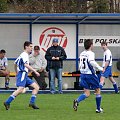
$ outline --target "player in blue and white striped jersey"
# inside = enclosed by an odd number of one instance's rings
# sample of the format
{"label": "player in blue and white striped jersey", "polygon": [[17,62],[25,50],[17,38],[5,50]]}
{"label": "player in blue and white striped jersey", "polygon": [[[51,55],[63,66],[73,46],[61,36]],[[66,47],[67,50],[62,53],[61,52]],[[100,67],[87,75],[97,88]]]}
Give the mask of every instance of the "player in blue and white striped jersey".
{"label": "player in blue and white striped jersey", "polygon": [[102,49],[104,50],[103,61],[103,72],[101,73],[100,84],[100,88],[102,89],[104,83],[104,79],[106,78],[110,78],[108,79],[112,82],[115,92],[115,93],[119,93],[117,85],[113,77],[112,76],[112,54],[110,50],[109,50],[106,42],[102,42],[101,45]]}
{"label": "player in blue and white striped jersey", "polygon": [[95,55],[93,51],[92,53],[93,45],[93,41],[89,39],[84,42],[84,46],[85,50],[80,54],[80,63],[79,65],[81,74],[80,76],[81,80],[80,84],[84,89],[84,93],[80,95],[77,99],[73,101],[73,107],[75,111],[77,111],[78,103],[79,103],[90,96],[90,88],[91,88],[95,89],[96,95],[96,113],[100,113],[103,112],[103,109],[101,109],[101,100],[102,98],[100,92],[99,83],[99,79],[97,75],[96,74],[95,68],[96,69],[101,71],[104,69],[98,65],[95,61]]}
{"label": "player in blue and white striped jersey", "polygon": [[18,88],[17,90],[12,93],[12,95],[10,95],[10,96],[4,103],[4,105],[7,111],[10,107],[10,103],[20,94],[23,93],[24,88],[28,86],[34,87],[33,88],[32,95],[30,100],[29,107],[32,107],[34,109],[40,109],[35,105],[36,95],[38,92],[39,88],[38,84],[37,84],[32,80],[28,77],[28,69],[32,71],[38,76],[39,76],[39,73],[29,65],[29,56],[28,56],[32,51],[32,43],[28,41],[27,40],[24,44],[24,52],[20,54],[20,56],[15,60],[15,64],[16,78],[16,85]]}

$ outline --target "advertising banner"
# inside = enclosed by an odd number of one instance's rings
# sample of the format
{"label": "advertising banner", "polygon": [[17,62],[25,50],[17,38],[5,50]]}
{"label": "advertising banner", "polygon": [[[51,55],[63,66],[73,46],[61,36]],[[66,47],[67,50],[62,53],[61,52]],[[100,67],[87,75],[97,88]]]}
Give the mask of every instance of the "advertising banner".
{"label": "advertising banner", "polygon": [[32,28],[32,41],[34,45],[39,45],[41,49],[41,50],[45,55],[46,50],[52,45],[52,42],[53,38],[58,38],[59,42],[58,44],[64,48],[66,52],[68,60],[69,59],[75,59],[76,57],[76,32],[75,25],[62,25],[58,24],[60,25],[55,24],[53,25],[48,25],[41,24],[37,25],[33,25]]}
{"label": "advertising banner", "polygon": [[79,38],[78,42],[79,42],[78,44],[79,46],[83,46],[84,41],[88,39],[94,40],[93,41],[94,46],[101,46],[101,42],[105,41],[106,42],[108,43],[108,46],[120,46],[120,36],[79,36]]}

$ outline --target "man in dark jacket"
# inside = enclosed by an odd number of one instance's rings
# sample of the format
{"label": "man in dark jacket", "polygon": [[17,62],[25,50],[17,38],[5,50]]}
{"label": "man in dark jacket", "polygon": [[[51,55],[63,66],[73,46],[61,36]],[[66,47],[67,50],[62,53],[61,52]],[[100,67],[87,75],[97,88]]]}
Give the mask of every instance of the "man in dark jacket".
{"label": "man in dark jacket", "polygon": [[63,93],[62,90],[62,72],[63,64],[63,60],[67,58],[67,56],[64,50],[61,46],[58,45],[58,39],[56,38],[54,38],[52,42],[52,46],[47,49],[45,57],[48,62],[46,63],[48,64],[47,67],[49,68],[50,76],[50,91],[53,95],[56,91],[55,88],[55,78],[57,75],[58,83],[58,93],[62,94]]}

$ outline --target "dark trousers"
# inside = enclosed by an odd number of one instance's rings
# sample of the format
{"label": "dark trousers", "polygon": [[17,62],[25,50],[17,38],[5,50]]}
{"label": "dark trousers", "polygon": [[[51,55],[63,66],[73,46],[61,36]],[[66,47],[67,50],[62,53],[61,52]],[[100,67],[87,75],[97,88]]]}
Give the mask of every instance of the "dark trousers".
{"label": "dark trousers", "polygon": [[47,85],[45,81],[45,72],[43,71],[38,73],[40,73],[40,76],[36,76],[36,75],[33,71],[32,74],[33,78],[34,77],[38,84],[41,90],[42,88],[42,90],[46,89]]}

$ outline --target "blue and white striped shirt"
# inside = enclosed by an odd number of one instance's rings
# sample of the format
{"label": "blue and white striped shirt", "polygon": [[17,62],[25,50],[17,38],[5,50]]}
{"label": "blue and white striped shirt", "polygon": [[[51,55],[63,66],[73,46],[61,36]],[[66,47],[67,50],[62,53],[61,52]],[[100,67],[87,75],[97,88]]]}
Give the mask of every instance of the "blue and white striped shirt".
{"label": "blue and white striped shirt", "polygon": [[29,58],[28,53],[24,52],[22,53],[21,53],[19,57],[15,60],[15,64],[17,64],[17,71],[19,72],[20,71],[24,72],[28,72],[28,68],[27,68],[23,65],[26,64],[24,63],[29,64]]}

